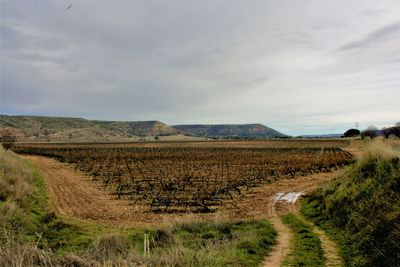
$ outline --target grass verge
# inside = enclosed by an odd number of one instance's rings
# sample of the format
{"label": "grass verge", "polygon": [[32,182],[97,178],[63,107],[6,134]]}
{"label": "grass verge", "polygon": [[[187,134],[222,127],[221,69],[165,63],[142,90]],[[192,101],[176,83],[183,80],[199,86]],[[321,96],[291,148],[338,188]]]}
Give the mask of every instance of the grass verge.
{"label": "grass verge", "polygon": [[317,234],[312,231],[312,226],[310,225],[297,215],[291,213],[283,216],[282,217],[283,222],[289,226],[293,232],[294,236],[293,247],[290,253],[284,261],[283,266],[306,266],[315,267],[324,266],[325,261],[324,254],[323,250],[321,246],[321,242]]}
{"label": "grass verge", "polygon": [[341,255],[345,266],[400,266],[400,155],[397,142],[393,146],[378,140],[371,143],[364,156],[355,165],[351,167],[341,176],[327,185],[310,194],[303,200],[301,211],[304,215],[325,230],[332,239],[338,243]]}

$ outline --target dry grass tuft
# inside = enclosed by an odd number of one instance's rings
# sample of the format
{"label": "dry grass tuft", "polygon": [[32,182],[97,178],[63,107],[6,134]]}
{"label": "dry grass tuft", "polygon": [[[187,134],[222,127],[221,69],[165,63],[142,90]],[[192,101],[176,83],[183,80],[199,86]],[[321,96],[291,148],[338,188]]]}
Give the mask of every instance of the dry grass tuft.
{"label": "dry grass tuft", "polygon": [[0,266],[55,266],[53,259],[53,255],[50,250],[45,249],[41,249],[38,247],[38,243],[23,242],[16,240],[15,236],[11,233],[4,227],[2,230],[3,232],[3,241],[0,246]]}
{"label": "dry grass tuft", "polygon": [[385,159],[389,159],[397,157],[399,157],[400,155],[399,146],[400,148],[400,141],[397,139],[390,139],[376,138],[376,139],[368,143],[365,147],[363,157],[362,155],[361,160],[367,159],[371,157],[372,156],[377,156],[381,157]]}
{"label": "dry grass tuft", "polygon": [[33,177],[31,169],[27,165],[24,161],[17,157],[14,153],[10,151],[5,151],[0,145],[0,200],[4,201],[8,200],[17,202],[20,205],[24,205],[25,200],[31,195],[34,190],[33,183]]}
{"label": "dry grass tuft", "polygon": [[108,234],[100,237],[96,240],[88,251],[91,257],[97,260],[101,260],[114,259],[120,257],[120,256],[124,258],[128,255],[129,251],[129,241],[126,236],[119,233],[114,233],[112,234]]}

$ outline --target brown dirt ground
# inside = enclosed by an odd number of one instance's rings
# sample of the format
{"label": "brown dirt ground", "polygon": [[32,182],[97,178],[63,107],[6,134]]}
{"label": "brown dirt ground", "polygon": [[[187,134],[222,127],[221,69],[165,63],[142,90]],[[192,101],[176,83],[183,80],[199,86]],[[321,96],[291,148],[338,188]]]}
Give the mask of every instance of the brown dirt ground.
{"label": "brown dirt ground", "polygon": [[148,212],[146,208],[142,206],[131,206],[127,200],[119,200],[108,192],[101,183],[95,182],[89,177],[77,171],[69,165],[49,158],[37,156],[21,155],[21,157],[30,161],[36,166],[42,175],[47,186],[53,210],[60,215],[66,215],[80,219],[113,226],[126,227],[151,227],[178,216],[171,214],[157,214]]}
{"label": "brown dirt ground", "polygon": [[[185,217],[198,220],[211,220],[217,216],[211,214],[159,214],[148,212],[145,207],[129,205],[128,200],[118,200],[105,189],[101,183],[94,182],[91,178],[75,170],[69,165],[46,157],[22,155],[21,157],[30,161],[39,169],[47,185],[53,209],[57,213],[112,226],[125,227],[152,227],[168,221],[172,221]],[[279,216],[286,213],[299,211],[299,203],[291,204],[284,202],[275,202],[274,198],[277,193],[298,192],[307,193],[338,175],[342,170],[326,173],[317,173],[309,175],[282,179],[251,190],[232,205],[228,205],[223,212],[225,218],[246,220],[253,219],[269,219],[278,232],[278,244],[265,260],[263,266],[268,267],[280,266],[286,255],[290,252],[292,234],[289,228],[282,223]],[[320,234],[323,247],[327,254],[328,262],[337,262],[337,247],[324,235]]]}
{"label": "brown dirt ground", "polygon": [[[148,212],[148,208],[138,205],[130,205],[129,200],[119,200],[108,191],[101,183],[93,181],[91,178],[76,170],[70,165],[48,158],[39,156],[21,155],[21,157],[30,161],[39,169],[47,185],[51,201],[54,211],[60,214],[79,218],[113,226],[124,226],[128,227],[149,226],[159,225],[162,222],[175,219],[177,217],[196,217],[199,219],[212,219],[216,216],[213,214],[165,214]],[[337,172],[319,173],[311,175],[279,180],[271,183],[251,190],[232,205],[228,205],[222,212],[226,216],[232,219],[253,219],[272,218],[283,212],[287,211],[288,207],[284,206],[279,201],[277,205],[274,205],[273,197],[279,192],[304,191],[308,191],[316,187],[322,183],[330,180]],[[291,204],[289,208],[292,209]]]}

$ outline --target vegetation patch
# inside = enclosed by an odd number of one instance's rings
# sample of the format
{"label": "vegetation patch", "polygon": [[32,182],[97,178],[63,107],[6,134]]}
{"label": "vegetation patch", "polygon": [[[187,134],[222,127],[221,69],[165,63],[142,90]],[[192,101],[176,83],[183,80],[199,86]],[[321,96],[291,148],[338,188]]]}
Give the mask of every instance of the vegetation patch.
{"label": "vegetation patch", "polygon": [[[211,266],[225,266],[229,265],[240,266],[255,266],[263,261],[264,258],[276,242],[276,233],[269,222],[264,221],[230,222],[214,222],[186,223],[176,226],[171,232],[184,247],[190,248],[196,251],[206,248],[210,248],[211,258],[216,260]],[[204,261],[201,265],[200,262],[195,266],[209,266]]]}
{"label": "vegetation patch", "polygon": [[281,217],[285,224],[289,225],[294,234],[293,247],[290,253],[283,263],[284,266],[314,266],[312,267],[324,266],[325,261],[324,254],[323,250],[321,246],[321,242],[317,234],[312,231],[312,226],[307,223],[302,219],[298,216],[293,214],[288,214]]}
{"label": "vegetation patch", "polygon": [[334,240],[338,241],[346,266],[400,266],[400,186],[400,160],[397,151],[382,143],[378,144],[374,143],[368,154],[343,175],[328,185],[310,194],[302,203],[302,213],[326,230]]}

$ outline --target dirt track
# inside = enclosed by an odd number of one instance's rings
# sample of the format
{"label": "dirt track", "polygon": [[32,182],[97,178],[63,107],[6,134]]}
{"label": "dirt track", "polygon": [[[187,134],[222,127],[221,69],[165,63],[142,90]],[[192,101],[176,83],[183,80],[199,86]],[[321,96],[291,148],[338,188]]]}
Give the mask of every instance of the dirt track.
{"label": "dirt track", "polygon": [[[270,186],[269,190],[262,188],[259,193],[253,197],[258,199],[255,201],[259,203],[264,199],[269,201],[265,201],[265,205],[257,205],[254,210],[250,211],[250,213],[263,213],[267,214],[278,233],[278,243],[264,261],[263,266],[266,267],[271,267],[280,266],[288,253],[290,252],[292,235],[290,228],[282,222],[279,216],[289,212],[298,212],[299,208],[299,201],[293,204],[286,202],[278,201],[274,201],[276,193],[301,192],[304,194],[311,191],[317,187],[322,183],[329,181],[335,178],[341,171],[337,171],[329,173],[320,173],[302,177],[291,180],[287,179],[278,181]],[[321,239],[323,247],[327,247],[332,246],[328,238]],[[329,258],[338,256],[331,253],[333,256],[325,255]],[[249,200],[249,204],[253,201]],[[334,252],[334,248],[330,250]]]}

